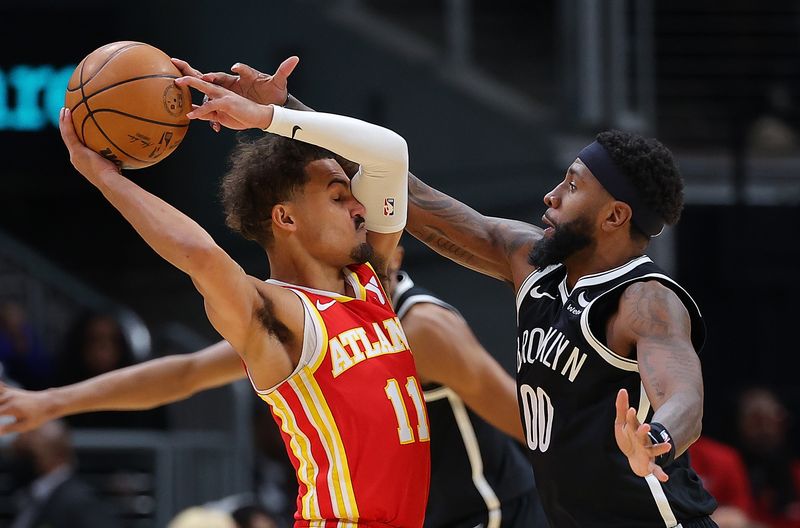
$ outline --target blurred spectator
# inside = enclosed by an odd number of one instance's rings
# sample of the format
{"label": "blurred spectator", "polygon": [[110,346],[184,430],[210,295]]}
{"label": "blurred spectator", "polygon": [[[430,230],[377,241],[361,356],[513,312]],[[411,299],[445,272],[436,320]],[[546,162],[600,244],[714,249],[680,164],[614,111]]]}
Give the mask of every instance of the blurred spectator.
{"label": "blurred spectator", "polygon": [[39,390],[48,387],[52,384],[52,374],[53,370],[52,359],[43,348],[40,340],[35,333],[24,308],[15,302],[6,302],[0,305],[0,362],[3,366],[5,376],[13,380],[28,389]]}
{"label": "blurred spectator", "polygon": [[236,528],[236,524],[231,516],[223,512],[216,510],[200,507],[191,507],[178,514],[169,524],[166,528]]}
{"label": "blurred spectator", "polygon": [[752,521],[743,511],[738,508],[730,506],[721,506],[713,513],[712,518],[717,524],[719,528],[767,528],[765,525]]}
{"label": "blurred spectator", "polygon": [[748,471],[755,499],[755,510],[756,518],[777,528],[800,528],[800,462],[792,454],[788,440],[789,413],[783,404],[773,392],[765,388],[752,388],[742,393],[739,401],[738,422],[742,456]]}
{"label": "blurred spectator", "polygon": [[[60,357],[57,382],[59,386],[75,383],[104,373],[134,364],[134,356],[120,324],[111,314],[88,312],[78,318],[67,333]],[[164,409],[155,409],[150,411],[132,412],[99,412],[72,416],[67,419],[72,426],[81,427],[122,428],[164,428]]]}
{"label": "blurred spectator", "polygon": [[754,120],[747,133],[748,150],[752,154],[768,156],[775,156],[795,154],[800,150],[800,139],[793,123],[796,117],[796,112],[789,88],[783,84],[774,84],[769,86],[765,95],[766,99],[766,109],[764,113]]}
{"label": "blurred spectator", "polygon": [[11,528],[32,528],[45,526],[51,528],[117,528],[120,524],[86,484],[75,476],[75,460],[69,433],[63,421],[55,421],[44,424],[39,428],[19,435],[12,445],[11,473],[13,478],[23,489],[18,515],[11,524]]}
{"label": "blurred spectator", "polygon": [[134,358],[130,347],[119,324],[111,315],[92,312],[87,312],[78,318],[67,333],[61,357],[58,383],[62,385],[78,382],[103,373],[134,364]]}
{"label": "blurred spectator", "polygon": [[752,492],[746,469],[741,456],[734,448],[706,437],[702,435],[689,449],[692,466],[702,480],[705,487],[716,499],[720,507],[732,508],[741,512],[745,519],[752,516],[755,510]]}
{"label": "blurred spectator", "polygon": [[236,524],[237,528],[278,528],[275,521],[264,508],[256,505],[249,505],[240,507],[232,512],[232,516]]}

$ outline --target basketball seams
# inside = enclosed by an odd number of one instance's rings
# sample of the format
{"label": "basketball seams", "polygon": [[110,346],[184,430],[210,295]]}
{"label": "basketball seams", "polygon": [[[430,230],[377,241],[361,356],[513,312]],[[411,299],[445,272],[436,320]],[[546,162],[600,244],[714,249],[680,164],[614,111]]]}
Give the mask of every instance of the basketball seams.
{"label": "basketball seams", "polygon": [[107,57],[104,63],[88,78],[84,82],[83,74],[85,58],[81,63],[81,70],[79,80],[79,86],[73,89],[67,87],[67,91],[74,91],[80,88],[81,90],[82,96],[84,96],[83,86],[95,77],[115,58],[124,51],[133,47],[147,45],[143,43],[139,42],[133,42],[120,48]]}
{"label": "basketball seams", "polygon": [[183,124],[179,124],[160,121],[154,120],[120,111],[115,109],[109,108],[99,108],[101,109],[91,110],[89,115],[105,112],[113,113],[125,116],[134,119],[166,127],[181,128],[189,127],[189,123]]}
{"label": "basketball seams", "polygon": [[[93,116],[93,113],[90,113],[86,118],[91,117],[97,129],[109,143],[121,153],[129,158],[137,161],[143,163],[151,163],[147,160],[143,160],[137,157],[130,154],[123,149],[118,146],[106,133],[99,125]],[[85,118],[84,124],[86,120]]]}
{"label": "basketball seams", "polygon": [[162,78],[177,79],[178,76],[166,74],[154,74],[152,75],[148,75],[131,78],[106,86],[87,96],[83,91],[83,87],[81,87],[82,98],[69,110],[73,111],[81,104],[92,98],[94,96],[107,91],[112,88],[131,82],[141,80],[155,78]]}

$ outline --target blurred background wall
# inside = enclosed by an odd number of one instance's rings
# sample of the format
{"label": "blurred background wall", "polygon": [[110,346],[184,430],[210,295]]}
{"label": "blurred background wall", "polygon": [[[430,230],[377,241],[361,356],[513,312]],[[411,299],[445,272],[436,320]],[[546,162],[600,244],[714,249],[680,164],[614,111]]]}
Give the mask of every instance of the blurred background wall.
{"label": "blurred background wall", "polygon": [[[578,150],[603,128],[624,128],[659,137],[677,154],[687,183],[686,206],[681,223],[655,241],[650,253],[694,295],[708,323],[709,338],[702,356],[706,386],[705,433],[735,444],[737,400],[743,388],[756,384],[770,386],[793,412],[800,408],[798,343],[794,336],[799,296],[797,230],[800,226],[800,6],[796,1],[618,0],[338,0],[136,3],[31,0],[1,4],[0,22],[0,302],[15,306],[36,333],[43,362],[59,354],[71,323],[87,309],[115,314],[137,359],[173,352],[187,352],[218,339],[205,317],[200,296],[187,278],[158,258],[106,202],[71,167],[54,125],[68,75],[83,56],[104,43],[119,40],[146,41],[204,71],[226,70],[237,60],[269,73],[290,53],[302,58],[289,83],[291,92],[314,109],[356,116],[395,129],[409,141],[412,171],[424,180],[486,213],[537,223],[544,210],[542,195],[559,181]],[[160,165],[127,175],[197,220],[251,275],[268,277],[267,261],[259,248],[232,235],[224,225],[216,189],[236,135],[194,123],[180,148]],[[487,348],[511,370],[515,351],[512,293],[505,285],[459,268],[408,239],[407,267],[418,281],[462,310]],[[186,424],[186,413],[172,412],[155,419],[161,429],[208,429],[208,423]],[[221,429],[237,439],[240,450],[228,455],[247,457],[247,432],[234,424]],[[208,493],[243,491],[250,474],[244,469],[223,488]],[[211,407],[225,420],[231,401],[247,400],[246,389]],[[103,439],[92,437],[87,445],[101,445]]]}

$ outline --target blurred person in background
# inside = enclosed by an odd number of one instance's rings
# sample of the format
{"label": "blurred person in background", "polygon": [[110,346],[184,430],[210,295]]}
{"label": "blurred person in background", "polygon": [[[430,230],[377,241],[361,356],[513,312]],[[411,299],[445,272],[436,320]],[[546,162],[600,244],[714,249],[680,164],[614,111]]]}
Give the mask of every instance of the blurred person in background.
{"label": "blurred person in background", "polygon": [[762,387],[754,387],[746,390],[740,395],[738,411],[739,446],[747,469],[755,500],[755,514],[757,519],[779,528],[800,528],[800,463],[793,451],[789,439],[789,429],[792,417],[778,396],[772,390]]}
{"label": "blurred person in background", "polygon": [[110,314],[89,311],[80,315],[73,323],[67,332],[59,359],[58,384],[63,385],[74,383],[120,368],[131,365],[135,362],[132,350],[118,321]]}
{"label": "blurred person in background", "polygon": [[[702,435],[689,449],[692,465],[702,481],[704,486],[714,497],[719,505],[712,518],[723,528],[728,525],[734,526],[740,520],[746,523],[751,519],[755,511],[755,505],[749,480],[743,460],[735,448]],[[721,523],[720,518],[726,521]]]}
{"label": "blurred person in background", "polygon": [[236,528],[279,528],[276,522],[265,509],[257,505],[247,505],[238,508],[233,511],[231,515],[236,524]]}
{"label": "blurred person in background", "polygon": [[[58,362],[57,385],[68,385],[119,369],[133,365],[136,361],[129,343],[118,320],[111,314],[92,311],[87,311],[78,317],[67,332]],[[71,417],[67,419],[72,427],[110,428],[164,428],[164,417],[161,409],[124,415],[111,412],[94,413]]]}
{"label": "blurred person in background", "polygon": [[7,301],[0,304],[0,362],[3,368],[3,375],[26,388],[36,390],[45,388],[53,384],[53,359],[44,348],[40,339],[36,334],[26,311],[21,304],[11,301]]}
{"label": "blurred person in background", "polygon": [[229,514],[218,510],[201,507],[190,507],[176,515],[167,526],[167,528],[237,528],[235,521]]}
{"label": "blurred person in background", "polygon": [[21,488],[20,505],[17,516],[11,524],[11,528],[118,528],[120,524],[90,487],[75,475],[75,458],[68,429],[63,421],[51,421],[36,429],[22,433],[12,442],[11,476]]}

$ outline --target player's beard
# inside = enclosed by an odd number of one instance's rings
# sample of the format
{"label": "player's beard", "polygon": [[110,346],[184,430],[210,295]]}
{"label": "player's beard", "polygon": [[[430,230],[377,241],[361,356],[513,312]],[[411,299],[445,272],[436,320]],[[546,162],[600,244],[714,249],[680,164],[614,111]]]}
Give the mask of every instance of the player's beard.
{"label": "player's beard", "polygon": [[372,260],[374,253],[372,246],[365,242],[356,246],[351,252],[350,257],[355,264],[362,264]]}
{"label": "player's beard", "polygon": [[594,242],[591,233],[591,225],[588,219],[583,216],[574,220],[555,226],[552,236],[543,238],[537,242],[529,254],[528,259],[529,263],[539,269],[562,262],[577,252],[589,246]]}

